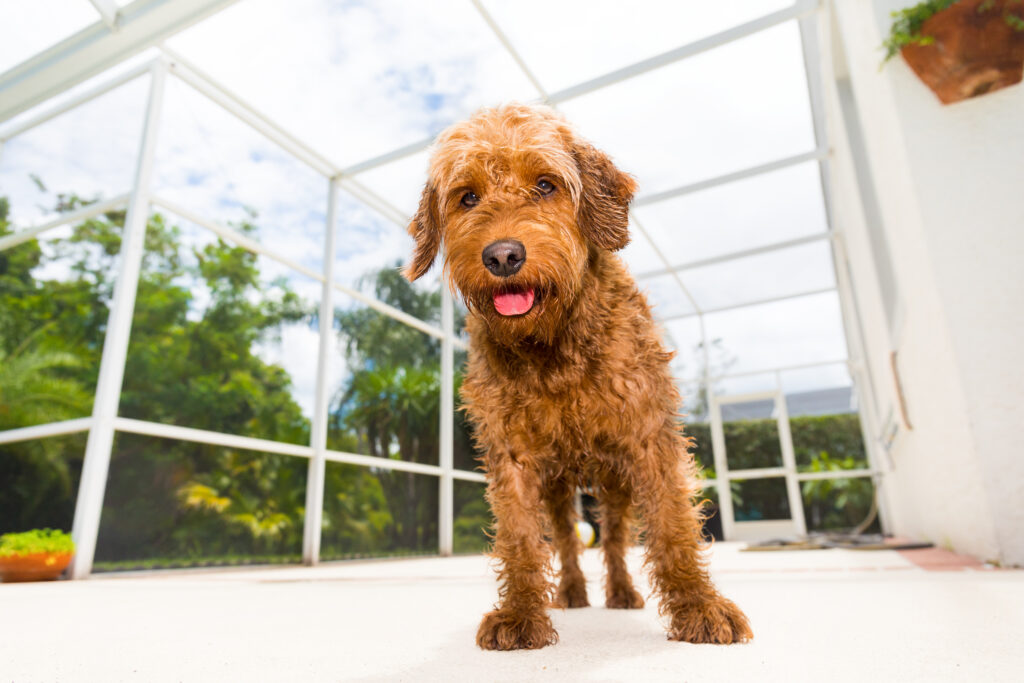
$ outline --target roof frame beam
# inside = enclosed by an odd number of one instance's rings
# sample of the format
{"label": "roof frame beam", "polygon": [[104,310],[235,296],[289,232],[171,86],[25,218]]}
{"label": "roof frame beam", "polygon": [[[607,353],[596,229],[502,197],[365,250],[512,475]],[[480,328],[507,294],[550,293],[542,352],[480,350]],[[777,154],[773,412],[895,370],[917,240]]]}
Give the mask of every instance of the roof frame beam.
{"label": "roof frame beam", "polygon": [[153,60],[148,60],[110,79],[97,84],[90,88],[78,94],[42,111],[34,113],[31,117],[19,121],[0,130],[0,142],[7,141],[82,105],[136,79],[150,74],[152,70]]}
{"label": "roof frame beam", "polygon": [[837,291],[836,285],[827,287],[807,290],[785,295],[763,298],[730,305],[713,308],[708,308],[699,313],[685,313],[667,316],[660,318],[663,323],[692,317],[709,315],[734,310],[779,302]]}
{"label": "roof frame beam", "polygon": [[325,177],[330,178],[340,174],[340,169],[322,154],[292,134],[199,67],[175,51],[165,46],[161,46],[161,51],[168,60],[171,72],[200,93],[215,103]]}
{"label": "roof frame beam", "polygon": [[765,253],[782,250],[832,238],[833,233],[826,231],[739,251],[735,251],[715,256],[661,269],[649,271],[636,275],[636,280],[642,280],[699,268],[754,256]]}
{"label": "roof frame beam", "polygon": [[547,91],[516,49],[511,41],[483,5],[482,0],[470,0],[475,8],[490,28],[522,72],[538,92],[542,101],[546,102],[550,99]]}
{"label": "roof frame beam", "polygon": [[811,151],[806,152],[708,179],[684,185],[660,192],[640,196],[632,202],[633,208],[640,208],[646,206],[752,177],[769,173],[811,161],[820,161],[828,158],[829,151],[825,148],[817,148]]}
{"label": "roof frame beam", "polygon": [[170,36],[223,9],[238,0],[137,0],[118,10],[116,32],[102,19],[0,75],[0,121],[4,121],[96,75]]}
{"label": "roof frame beam", "polygon": [[113,0],[89,0],[100,15],[103,21],[112,32],[118,30],[118,22],[120,9]]}
{"label": "roof frame beam", "polygon": [[[722,380],[773,374],[778,375],[779,373],[833,366],[842,366],[849,367],[850,361],[844,357],[839,359],[826,360],[772,367],[761,369],[747,370],[739,372],[731,372],[709,375],[710,380],[716,382]],[[701,382],[705,378],[689,376],[677,379],[678,383],[689,384]]]}
{"label": "roof frame beam", "polygon": [[[798,0],[793,5],[762,17],[627,66],[569,87],[548,95],[544,101],[550,104],[557,104],[593,92],[727,44],[794,19],[798,19],[816,12],[820,9],[818,0]],[[437,136],[433,135],[385,153],[348,166],[342,170],[345,175],[357,174],[406,157],[428,148]],[[501,38],[504,34],[490,21],[491,26]],[[521,62],[520,67],[526,68]]]}

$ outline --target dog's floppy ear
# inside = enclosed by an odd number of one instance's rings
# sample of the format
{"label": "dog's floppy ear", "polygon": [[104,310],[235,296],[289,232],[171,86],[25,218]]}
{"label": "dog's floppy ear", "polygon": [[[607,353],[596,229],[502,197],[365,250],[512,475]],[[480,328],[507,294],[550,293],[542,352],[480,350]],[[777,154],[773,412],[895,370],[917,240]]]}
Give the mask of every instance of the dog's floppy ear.
{"label": "dog's floppy ear", "polygon": [[405,269],[403,273],[408,280],[413,281],[424,275],[433,264],[440,246],[441,236],[441,230],[437,191],[432,183],[428,182],[424,188],[418,209],[407,230],[416,242],[412,261]]}
{"label": "dog's floppy ear", "polygon": [[572,153],[578,167],[581,180],[582,190],[577,209],[578,223],[585,237],[596,246],[612,251],[624,248],[629,243],[628,220],[628,207],[637,187],[635,180],[629,175],[619,170],[607,155],[585,142],[575,141],[572,146]]}

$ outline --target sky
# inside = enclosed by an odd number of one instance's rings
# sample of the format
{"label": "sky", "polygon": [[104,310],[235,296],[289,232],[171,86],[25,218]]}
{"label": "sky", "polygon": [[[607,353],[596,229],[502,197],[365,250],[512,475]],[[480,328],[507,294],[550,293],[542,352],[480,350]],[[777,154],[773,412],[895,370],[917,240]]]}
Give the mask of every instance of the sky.
{"label": "sky", "polygon": [[[468,0],[405,1],[243,0],[167,41],[170,46],[342,168],[427,137],[483,105],[541,97]],[[560,108],[579,130],[639,180],[641,197],[815,149],[798,28],[791,22],[562,104]],[[176,78],[170,77],[160,124],[154,192],[210,219],[229,224],[256,212],[262,241],[275,252],[313,269],[322,269],[327,180]],[[657,1],[483,2],[548,94],[788,6],[787,0]],[[131,189],[148,84],[145,76],[7,143],[0,152],[0,195],[10,196],[15,222],[22,228],[43,221],[57,191],[107,198]],[[823,232],[827,226],[816,163],[807,163],[636,209],[635,217],[671,264],[680,265]],[[731,372],[753,372],[783,365],[842,359],[846,352],[835,292],[705,315],[706,329],[735,357]],[[788,249],[684,271],[679,276],[702,309],[713,309],[835,285],[827,241],[819,240]],[[357,288],[365,272],[405,261],[413,245],[404,230],[344,192],[339,199],[337,282]],[[86,0],[0,1],[0,71],[95,20],[95,12]],[[692,306],[672,275],[640,280],[679,355],[674,369],[682,378],[698,374],[700,330]],[[292,374],[296,398],[308,415],[313,405],[317,332],[299,325],[257,349],[266,359],[280,363]],[[422,152],[361,174],[357,179],[409,215],[415,209],[428,157]],[[782,380],[788,392],[850,384],[844,365],[786,374]],[[659,255],[634,226],[632,243],[622,254],[635,275],[663,269]],[[263,258],[267,274],[286,277],[307,300],[318,301],[320,283]],[[756,390],[764,376],[732,381],[728,391]],[[187,232],[199,243],[211,235],[194,225]],[[333,368],[331,384],[340,387],[347,370]],[[436,268],[421,286],[439,287]],[[41,193],[28,174],[40,177],[49,191]],[[342,307],[354,304],[339,294]]]}

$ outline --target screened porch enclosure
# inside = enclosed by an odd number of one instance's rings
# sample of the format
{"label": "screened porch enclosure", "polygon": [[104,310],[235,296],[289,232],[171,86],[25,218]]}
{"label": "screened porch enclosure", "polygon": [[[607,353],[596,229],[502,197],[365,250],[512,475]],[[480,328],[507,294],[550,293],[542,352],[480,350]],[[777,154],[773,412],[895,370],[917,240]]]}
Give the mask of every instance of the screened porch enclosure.
{"label": "screened porch enclosure", "polygon": [[[95,570],[247,562],[303,562],[382,555],[478,552],[486,547],[489,518],[471,436],[457,404],[466,347],[465,309],[434,270],[412,285],[397,272],[413,249],[405,228],[417,204],[433,135],[478,108],[514,99],[553,105],[641,184],[631,212],[632,243],[620,253],[655,308],[684,398],[687,423],[727,540],[856,528],[870,513],[880,479],[878,425],[860,352],[858,315],[841,235],[832,226],[829,165],[834,127],[823,101],[832,63],[827,11],[814,2],[639,4],[554,5],[461,0],[430,4],[297,2],[284,11],[269,1],[103,2],[51,0],[52,35],[10,41],[0,56],[0,372],[0,465],[14,483],[1,493],[12,525],[71,527],[78,548],[71,574],[80,579]],[[539,26],[526,18],[542,10],[558,15]],[[872,529],[886,529],[884,503]]]}

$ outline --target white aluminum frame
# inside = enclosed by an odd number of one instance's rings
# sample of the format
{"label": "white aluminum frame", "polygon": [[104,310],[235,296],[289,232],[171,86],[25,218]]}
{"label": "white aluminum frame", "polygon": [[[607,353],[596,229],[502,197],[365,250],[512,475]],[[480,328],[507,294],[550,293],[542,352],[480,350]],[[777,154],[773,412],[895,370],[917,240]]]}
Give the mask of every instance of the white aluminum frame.
{"label": "white aluminum frame", "polygon": [[89,0],[100,15],[103,22],[112,32],[118,29],[117,25],[119,17],[119,8],[113,0]]}
{"label": "white aluminum frame", "polygon": [[[322,274],[283,257],[236,231],[148,191],[166,72],[173,74],[329,180],[325,254],[334,252],[338,192],[342,189],[404,230],[409,216],[359,182],[357,174],[424,150],[434,138],[420,141],[342,168],[280,126],[184,57],[161,45],[161,57],[119,74],[63,102],[4,126],[3,122],[235,1],[231,0],[179,0],[175,3],[141,0],[113,12],[110,0],[91,0],[103,14],[104,20],[0,76],[0,94],[8,98],[0,109],[0,151],[4,142],[147,73],[152,80],[133,191],[83,208],[0,239],[1,251],[54,229],[128,204],[120,264],[92,417],[0,432],[1,443],[86,431],[90,432],[72,532],[80,549],[70,574],[75,578],[87,577],[91,568],[113,438],[117,431],[310,458],[306,518],[303,539],[303,559],[308,565],[318,562],[325,461],[439,477],[439,552],[452,553],[453,480],[484,482],[483,474],[453,468],[454,397],[453,393],[454,349],[467,347],[455,332],[452,293],[442,285],[442,320],[439,328],[333,280],[333,258],[325,257]],[[309,446],[297,445],[124,418],[117,414],[145,227],[152,206],[158,206],[195,223],[244,248],[265,256],[322,283],[316,405]],[[326,448],[327,391],[325,370],[333,342],[333,292],[338,291],[387,316],[441,340],[440,454],[438,466],[332,451]],[[853,302],[853,285],[844,269],[841,236],[831,231],[681,265],[670,263],[634,214],[630,213],[635,228],[652,247],[665,268],[639,275],[638,279],[670,274],[693,306],[705,342],[705,314],[828,291],[838,291],[850,350],[855,352],[859,322]],[[817,144],[814,150],[636,199],[635,208],[814,160],[822,168],[824,197],[830,226],[831,219],[827,173],[829,150],[822,103],[819,26],[823,13],[818,0],[799,0],[787,8],[550,94],[479,0],[469,0],[540,95],[539,100],[554,105],[694,56],[788,21],[799,21]],[[811,242],[827,238],[835,253],[837,287],[712,309],[702,309],[679,276],[685,270]],[[774,476],[756,472],[728,472],[720,416],[711,411],[713,451],[721,477],[703,483],[719,487],[724,520],[732,517],[728,481],[738,476]],[[796,473],[790,440],[784,467],[792,509],[802,517],[802,505],[792,505],[793,487],[802,480],[870,476],[881,484],[873,439],[866,438],[872,469],[829,473]],[[712,377],[705,361],[703,381],[710,407],[721,401],[711,390],[713,380],[828,364],[832,361]],[[873,398],[864,390],[859,392],[864,436],[875,429],[864,408]],[[847,361],[855,386],[862,387],[862,360],[853,356]],[[165,23],[155,22],[160,4],[177,5]],[[788,419],[779,434],[789,434]]]}
{"label": "white aluminum frame", "polygon": [[137,0],[118,9],[116,26],[112,26],[102,19],[44,51],[0,74],[0,121],[6,120],[122,62],[126,59],[236,2],[236,0]]}
{"label": "white aluminum frame", "polygon": [[330,365],[330,353],[332,349],[334,313],[333,294],[333,273],[336,256],[335,238],[337,231],[337,195],[339,190],[337,180],[331,179],[328,183],[328,203],[324,236],[324,267],[319,315],[319,340],[314,412],[311,427],[311,446],[313,453],[308,466],[304,522],[303,559],[306,565],[318,564],[320,550],[325,482],[329,402],[329,373],[325,371]]}
{"label": "white aluminum frame", "polygon": [[[798,534],[805,536],[807,532],[791,434],[785,398],[778,373],[776,373],[776,389],[772,391],[718,396],[712,395],[709,409],[711,420],[716,475],[715,484],[718,490],[720,514],[723,527],[723,534],[726,538],[735,535],[737,523],[735,519],[730,487],[731,481],[765,478],[784,478],[791,515],[791,519]],[[754,468],[745,470],[729,470],[721,407],[724,405],[756,401],[769,400],[773,401],[783,463],[781,467]]]}
{"label": "white aluminum frame", "polygon": [[0,238],[0,251],[8,249],[35,238],[48,231],[71,223],[83,221],[96,216],[102,213],[120,208],[128,203],[131,198],[131,194],[122,194],[107,200],[93,203],[76,210],[64,214],[52,220],[5,236]]}
{"label": "white aluminum frame", "polygon": [[71,578],[86,578],[91,571],[114,436],[114,421],[117,417],[137,288],[144,254],[145,234],[150,211],[149,202],[151,180],[166,77],[166,66],[161,60],[152,65],[150,90],[133,190],[126,217],[119,258],[120,263],[110,310],[93,407],[93,423],[90,427],[79,485],[72,534],[76,549],[69,571]]}

